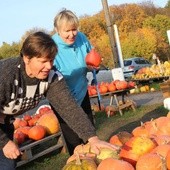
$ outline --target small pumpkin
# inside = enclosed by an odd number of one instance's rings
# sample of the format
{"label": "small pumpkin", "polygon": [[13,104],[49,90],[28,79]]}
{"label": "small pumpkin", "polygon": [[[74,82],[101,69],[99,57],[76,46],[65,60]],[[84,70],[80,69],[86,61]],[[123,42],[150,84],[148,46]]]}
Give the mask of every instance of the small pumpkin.
{"label": "small pumpkin", "polygon": [[46,131],[44,127],[40,125],[36,125],[36,126],[31,127],[29,131],[28,132],[28,137],[31,139],[35,140],[39,140],[45,137],[46,133]]}
{"label": "small pumpkin", "polygon": [[96,66],[94,67],[99,67],[99,66],[101,62],[101,58],[99,54],[100,53],[97,53],[95,49],[92,49],[86,56],[85,60],[87,65]]}

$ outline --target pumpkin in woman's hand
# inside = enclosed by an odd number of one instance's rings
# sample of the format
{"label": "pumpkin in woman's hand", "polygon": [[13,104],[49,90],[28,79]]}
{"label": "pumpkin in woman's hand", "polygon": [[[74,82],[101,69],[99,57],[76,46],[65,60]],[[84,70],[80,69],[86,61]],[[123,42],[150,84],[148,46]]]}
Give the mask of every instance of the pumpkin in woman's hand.
{"label": "pumpkin in woman's hand", "polygon": [[31,127],[29,131],[28,130],[28,134],[29,138],[35,140],[39,140],[45,137],[46,133],[46,131],[44,127],[40,125],[36,125],[36,126]]}
{"label": "pumpkin in woman's hand", "polygon": [[96,49],[92,49],[86,56],[85,60],[87,65],[94,66],[95,67],[99,67],[99,66],[101,62],[101,58],[99,54],[94,50]]}

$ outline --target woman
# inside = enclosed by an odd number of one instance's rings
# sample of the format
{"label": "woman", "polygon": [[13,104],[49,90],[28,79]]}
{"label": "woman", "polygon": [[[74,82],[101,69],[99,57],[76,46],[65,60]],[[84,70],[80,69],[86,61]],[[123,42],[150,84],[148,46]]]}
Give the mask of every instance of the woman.
{"label": "woman", "polygon": [[90,145],[98,152],[97,148],[104,147],[109,147],[113,149],[116,147],[106,142],[99,140],[95,133],[95,130],[92,124],[87,117],[87,116],[72,97],[67,86],[63,77],[59,71],[53,68],[53,61],[57,52],[57,48],[55,43],[50,36],[42,32],[37,32],[28,36],[24,42],[21,50],[21,54],[19,57],[0,60],[0,106],[0,169],[7,170],[14,170],[16,165],[15,161],[18,156],[22,154],[19,148],[15,142],[13,142],[13,123],[14,117],[24,113],[29,110],[36,107],[41,99],[45,96],[56,111],[60,116],[78,135],[85,142],[89,141]]}
{"label": "woman", "polygon": [[[98,68],[87,66],[85,60],[86,55],[91,51],[92,47],[86,36],[82,33],[78,31],[79,22],[77,17],[72,11],[68,10],[64,10],[57,14],[54,20],[54,26],[56,33],[52,37],[57,45],[58,49],[58,52],[54,61],[54,66],[62,73],[71,92],[77,102],[88,116],[93,124],[93,117],[91,108],[90,101],[87,89],[88,84],[86,76],[88,69],[98,69]],[[62,131],[63,129],[63,134],[65,138],[69,152],[72,154],[75,147],[83,142],[82,141],[72,129],[70,129],[68,125],[63,121],[61,125]],[[70,140],[70,138],[73,139],[74,140]]]}

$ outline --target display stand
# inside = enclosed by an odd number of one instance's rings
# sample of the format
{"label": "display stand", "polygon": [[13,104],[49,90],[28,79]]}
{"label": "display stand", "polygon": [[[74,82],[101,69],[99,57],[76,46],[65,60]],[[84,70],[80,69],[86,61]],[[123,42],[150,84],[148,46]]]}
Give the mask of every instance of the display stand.
{"label": "display stand", "polygon": [[[125,89],[127,90],[119,90],[114,92],[110,92],[102,94],[100,94],[102,98],[103,97],[110,97],[110,100],[109,105],[113,105],[113,101],[115,101],[116,105],[116,111],[118,111],[122,117],[123,114],[123,110],[130,107],[131,108],[135,111],[136,110],[135,108],[135,104],[133,100],[129,99],[128,94],[130,89]],[[121,96],[121,102],[122,100],[121,104],[119,103],[118,96]],[[95,96],[90,96],[90,98],[97,98],[97,95],[93,95]],[[126,101],[125,99],[126,97]]]}

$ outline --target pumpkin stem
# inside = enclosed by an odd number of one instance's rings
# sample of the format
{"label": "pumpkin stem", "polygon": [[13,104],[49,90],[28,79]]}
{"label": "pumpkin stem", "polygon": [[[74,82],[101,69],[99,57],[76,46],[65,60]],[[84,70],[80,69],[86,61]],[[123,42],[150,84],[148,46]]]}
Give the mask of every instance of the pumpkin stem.
{"label": "pumpkin stem", "polygon": [[78,165],[81,165],[81,163],[79,155],[77,151],[76,151],[75,155],[76,153],[76,163],[74,164]]}

